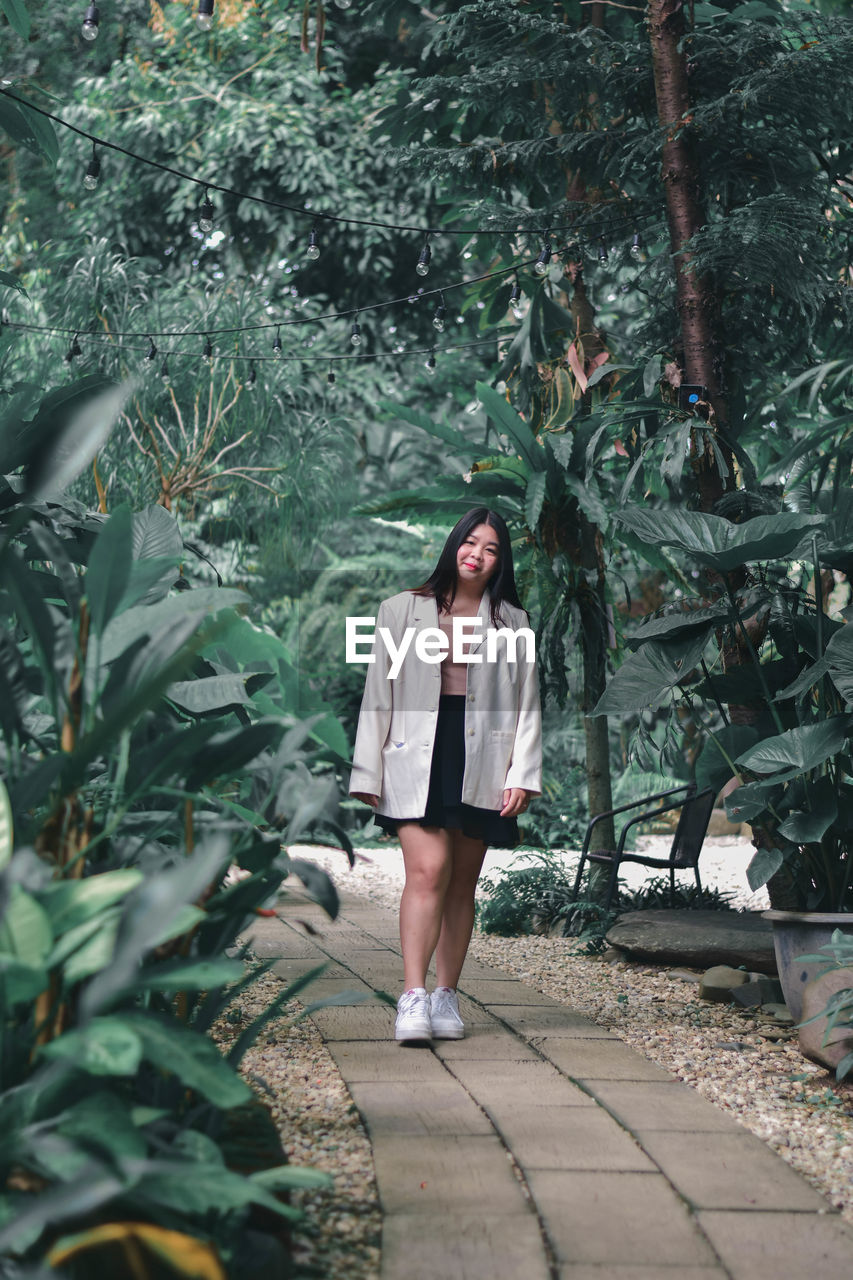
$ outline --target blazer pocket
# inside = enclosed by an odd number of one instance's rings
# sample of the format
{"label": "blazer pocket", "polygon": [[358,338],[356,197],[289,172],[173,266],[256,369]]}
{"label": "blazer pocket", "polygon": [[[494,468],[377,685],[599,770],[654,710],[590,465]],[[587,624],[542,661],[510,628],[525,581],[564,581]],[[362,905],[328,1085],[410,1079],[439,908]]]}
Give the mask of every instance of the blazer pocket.
{"label": "blazer pocket", "polygon": [[505,743],[513,741],[515,736],[515,732],[510,730],[491,729],[490,736],[493,741]]}

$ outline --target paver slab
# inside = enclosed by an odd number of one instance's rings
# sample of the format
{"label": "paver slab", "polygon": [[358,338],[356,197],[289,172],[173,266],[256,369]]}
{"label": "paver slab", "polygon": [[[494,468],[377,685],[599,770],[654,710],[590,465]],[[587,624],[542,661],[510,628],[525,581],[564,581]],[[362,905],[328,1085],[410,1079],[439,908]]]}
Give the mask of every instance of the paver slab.
{"label": "paver slab", "polygon": [[742,1130],[737,1132],[703,1133],[698,1143],[694,1133],[651,1131],[639,1131],[637,1137],[653,1160],[657,1162],[680,1193],[695,1207],[707,1209],[748,1209],[826,1211],[826,1200],[765,1144],[748,1132]]}
{"label": "paver slab", "polygon": [[540,1057],[523,1040],[510,1036],[501,1028],[493,1029],[484,1027],[466,1035],[464,1039],[456,1041],[435,1041],[434,1046],[434,1053],[444,1059],[485,1060],[516,1060],[541,1061]]}
{"label": "paver slab", "polygon": [[379,1082],[402,1080],[408,1082],[414,1090],[425,1080],[442,1081],[447,1078],[447,1072],[439,1057],[427,1049],[404,1048],[391,1040],[380,1041],[329,1041],[327,1047],[348,1086],[356,1081]]}
{"label": "paver slab", "polygon": [[350,1093],[363,1118],[372,1140],[381,1140],[386,1135],[421,1137],[429,1136],[478,1135],[493,1135],[493,1125],[461,1083],[447,1074],[444,1080],[419,1082],[414,1091],[410,1083],[401,1081],[376,1083],[354,1081],[350,1086]]}
{"label": "paver slab", "polygon": [[416,1280],[551,1280],[537,1219],[532,1212],[519,1212],[497,1216],[490,1212],[481,1213],[469,1217],[443,1216],[440,1229],[426,1215],[396,1214],[385,1220],[382,1239],[382,1280],[397,1280],[400,1276]]}
{"label": "paver slab", "polygon": [[735,1120],[701,1097],[695,1090],[680,1082],[632,1081],[610,1081],[591,1078],[580,1081],[631,1132],[658,1130],[694,1132],[738,1132],[740,1128]]}
{"label": "paver slab", "polygon": [[674,1078],[662,1068],[639,1054],[615,1036],[609,1038],[553,1036],[531,1037],[531,1044],[559,1069],[575,1080],[646,1081],[671,1082]]}
{"label": "paver slab", "polygon": [[490,1108],[489,1113],[496,1127],[524,1171],[557,1169],[655,1173],[655,1165],[634,1140],[599,1107],[579,1107],[567,1106],[537,1107],[520,1103],[513,1108]]}
{"label": "paver slab", "polygon": [[433,1215],[433,1229],[439,1233],[441,1217],[446,1214],[475,1219],[486,1207],[493,1214],[511,1214],[525,1211],[527,1204],[523,1189],[513,1172],[507,1152],[496,1136],[427,1137],[415,1139],[405,1136],[389,1136],[374,1147],[374,1164],[381,1203],[386,1214],[419,1213]]}
{"label": "paver slab", "polygon": [[478,1103],[490,1109],[508,1109],[520,1105],[544,1107],[573,1105],[597,1108],[597,1102],[588,1094],[575,1085],[548,1063],[535,1060],[484,1060],[453,1057],[445,1059],[452,1074],[463,1083]]}
{"label": "paver slab", "polygon": [[394,1010],[382,1003],[372,1001],[353,1005],[331,1007],[319,1010],[311,1015],[323,1038],[328,1042],[339,1040],[350,1041],[361,1039],[369,1041],[393,1038],[395,1014]]}
{"label": "paver slab", "polygon": [[530,1005],[526,1004],[502,1006],[494,1011],[514,1031],[528,1039],[549,1033],[575,1034],[600,1036],[607,1033],[589,1019],[564,1005],[553,1003],[549,1005]]}
{"label": "paver slab", "polygon": [[734,1280],[804,1280],[816,1276],[841,1277],[849,1275],[853,1258],[853,1231],[834,1214],[799,1214],[779,1212],[751,1212],[707,1211],[699,1214],[699,1222]]}
{"label": "paver slab", "polygon": [[708,1243],[687,1210],[661,1174],[631,1172],[617,1173],[558,1171],[533,1171],[528,1175],[532,1193],[546,1224],[560,1263],[639,1264],[674,1266],[714,1265],[717,1261]]}
{"label": "paver slab", "polygon": [[468,979],[465,973],[460,982],[460,988],[464,993],[487,1007],[519,1004],[556,1006],[557,1002],[550,997],[515,980]]}

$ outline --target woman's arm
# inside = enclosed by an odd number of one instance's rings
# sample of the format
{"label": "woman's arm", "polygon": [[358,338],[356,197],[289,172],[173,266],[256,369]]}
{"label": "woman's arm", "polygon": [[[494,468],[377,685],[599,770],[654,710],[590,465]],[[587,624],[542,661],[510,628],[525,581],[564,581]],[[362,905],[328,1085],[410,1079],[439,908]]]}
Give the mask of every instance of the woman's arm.
{"label": "woman's arm", "polygon": [[361,800],[365,795],[378,798],[382,791],[382,749],[387,739],[391,717],[393,682],[389,679],[390,661],[388,647],[378,640],[378,627],[389,625],[387,602],[383,601],[378,608],[373,656],[375,661],[367,666],[364,691],[360,710],[353,755],[353,765],[348,792]]}

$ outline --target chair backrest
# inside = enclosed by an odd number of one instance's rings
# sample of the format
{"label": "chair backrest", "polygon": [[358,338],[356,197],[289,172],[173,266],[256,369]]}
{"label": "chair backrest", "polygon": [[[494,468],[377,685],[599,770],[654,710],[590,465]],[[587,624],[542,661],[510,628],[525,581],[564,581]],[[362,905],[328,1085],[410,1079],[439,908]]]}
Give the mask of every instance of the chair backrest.
{"label": "chair backrest", "polygon": [[672,865],[681,868],[693,868],[697,865],[715,801],[715,792],[709,788],[687,797],[682,807],[669,855]]}

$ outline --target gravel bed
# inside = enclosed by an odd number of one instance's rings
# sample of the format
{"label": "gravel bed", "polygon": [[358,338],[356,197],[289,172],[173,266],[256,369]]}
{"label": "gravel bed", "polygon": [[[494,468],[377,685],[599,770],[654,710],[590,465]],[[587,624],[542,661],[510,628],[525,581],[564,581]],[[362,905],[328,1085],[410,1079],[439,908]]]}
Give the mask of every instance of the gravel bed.
{"label": "gravel bed", "polygon": [[[670,968],[584,956],[568,939],[529,936],[508,938],[474,933],[470,956],[510,973],[537,990],[576,1009],[691,1086],[763,1140],[819,1190],[853,1223],[853,1084],[835,1085],[833,1074],[803,1058],[796,1047],[796,1033],[759,1013],[699,1000],[694,982],[676,977]],[[395,911],[399,901],[402,876],[400,848],[365,849],[352,873],[347,871],[341,853],[305,847],[299,853],[329,870],[341,887]],[[741,873],[752,851],[740,841],[740,848],[723,848],[716,874],[702,880],[732,892],[736,905],[762,905],[744,884]],[[490,853],[487,872],[508,864],[512,855]]]}
{"label": "gravel bed", "polygon": [[[305,1221],[293,1229],[292,1244],[294,1258],[300,1265],[329,1280],[375,1280],[379,1276],[381,1220],[371,1146],[355,1106],[335,1064],[311,1019],[294,1020],[303,1007],[295,1000],[285,1006],[283,1016],[269,1023],[242,1061],[241,1072],[270,1107],[289,1163],[327,1171],[335,1181],[329,1190],[293,1190],[290,1202],[305,1213]],[[272,974],[267,974],[239,997],[240,1020],[235,1026],[221,1019],[214,1029],[214,1037],[225,1046],[242,1028],[261,1014],[280,993],[284,984]]]}

